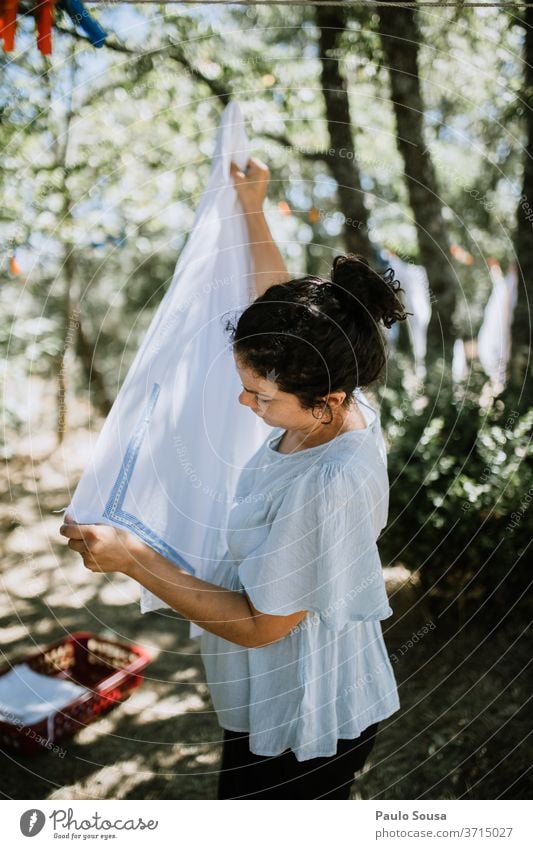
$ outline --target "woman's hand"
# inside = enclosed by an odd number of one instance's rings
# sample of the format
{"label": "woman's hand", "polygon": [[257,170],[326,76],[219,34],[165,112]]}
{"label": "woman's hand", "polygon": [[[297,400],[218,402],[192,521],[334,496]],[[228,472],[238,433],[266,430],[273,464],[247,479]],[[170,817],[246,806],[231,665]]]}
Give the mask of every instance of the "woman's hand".
{"label": "woman's hand", "polygon": [[237,193],[244,211],[248,232],[254,274],[253,281],[256,296],[260,296],[271,286],[277,283],[287,283],[291,278],[282,256],[273,238],[262,208],[267,192],[270,173],[267,165],[254,157],[248,160],[246,173],[242,172],[235,163],[231,162],[231,172]]}
{"label": "woman's hand", "polygon": [[237,194],[245,212],[253,212],[261,210],[266,196],[269,181],[270,173],[267,165],[257,158],[252,157],[248,161],[245,173],[239,169],[235,162],[231,162],[230,168],[230,172],[233,179]]}
{"label": "woman's hand", "polygon": [[136,537],[127,531],[103,524],[80,524],[73,521],[71,516],[66,513],[64,523],[60,529],[60,533],[69,539],[68,547],[80,554],[86,567],[94,572],[121,572],[127,575],[131,568],[137,563],[142,555],[142,550],[148,548]]}

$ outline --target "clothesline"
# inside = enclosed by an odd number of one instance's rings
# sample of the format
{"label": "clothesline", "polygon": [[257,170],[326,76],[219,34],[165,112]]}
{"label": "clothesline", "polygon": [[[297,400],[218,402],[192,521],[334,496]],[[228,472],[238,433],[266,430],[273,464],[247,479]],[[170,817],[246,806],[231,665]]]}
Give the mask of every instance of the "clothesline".
{"label": "clothesline", "polygon": [[514,10],[519,9],[533,8],[533,2],[527,2],[503,0],[499,2],[483,2],[483,0],[467,2],[460,0],[414,0],[414,2],[402,2],[402,0],[351,0],[296,0],[239,0],[197,0],[86,0],[87,4],[104,6],[125,4],[134,5],[144,5],[148,4],[165,5],[243,5],[251,6],[262,5],[293,5],[332,7],[386,7],[411,9],[426,8],[457,8],[458,10],[466,8],[497,8]]}

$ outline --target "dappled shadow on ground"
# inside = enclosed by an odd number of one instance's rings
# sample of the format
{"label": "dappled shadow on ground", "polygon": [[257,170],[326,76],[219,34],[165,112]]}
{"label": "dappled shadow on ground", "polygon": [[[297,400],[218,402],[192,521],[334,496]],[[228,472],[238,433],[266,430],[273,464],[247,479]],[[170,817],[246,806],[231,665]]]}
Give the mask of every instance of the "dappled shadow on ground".
{"label": "dappled shadow on ground", "polygon": [[[472,622],[457,629],[444,616],[433,620],[437,625],[406,649],[406,641],[397,642],[393,627],[389,646],[400,693],[401,710],[382,724],[371,762],[357,778],[353,790],[354,798],[381,799],[521,799],[530,797],[532,786],[529,674],[530,658],[528,626],[509,617],[505,622],[480,624],[475,616]],[[422,631],[419,627],[412,631],[413,636]]]}
{"label": "dappled shadow on ground", "polygon": [[[60,745],[64,755],[48,751],[34,758],[4,754],[4,768],[0,774],[0,793],[8,799],[215,799],[222,734],[215,717],[206,684],[197,639],[189,639],[189,624],[169,609],[140,614],[138,585],[121,575],[96,575],[86,570],[58,532],[62,516],[51,512],[65,506],[86,456],[81,451],[65,472],[63,450],[40,463],[17,457],[9,463],[11,502],[0,516],[0,531],[4,542],[1,564],[4,591],[0,603],[0,641],[4,660],[12,662],[74,630],[86,630],[141,645],[153,655],[142,685],[129,699]],[[385,572],[394,616],[381,623],[400,691],[401,710],[380,724],[376,745],[362,773],[355,777],[353,799],[524,798],[531,792],[526,719],[528,692],[524,679],[530,657],[519,619],[508,619],[497,628],[485,622],[481,610],[472,622],[459,625],[449,615],[436,616],[404,568]]]}
{"label": "dappled shadow on ground", "polygon": [[[74,616],[67,606],[37,609],[24,614],[24,626],[30,633],[48,617],[50,621],[48,630],[41,628],[38,642],[42,645],[61,637],[65,630],[86,629],[110,636],[112,627],[120,639],[137,643],[149,650],[154,659],[146,670],[144,683],[128,699],[69,739],[61,742],[59,752],[46,752],[36,757],[6,755],[9,766],[3,773],[2,792],[10,798],[131,798],[214,798],[219,757],[221,733],[212,710],[197,644],[188,638],[188,623],[164,610],[140,616],[137,604],[122,605],[118,611],[90,598],[85,607]],[[17,648],[25,651],[30,645],[30,639],[20,639],[11,644],[9,655],[19,658]]]}
{"label": "dappled shadow on ground", "polygon": [[216,720],[205,681],[198,639],[189,639],[189,623],[167,608],[141,615],[138,584],[120,575],[96,575],[85,569],[79,556],[68,549],[65,539],[58,534],[63,515],[51,512],[67,505],[71,488],[85,460],[70,450],[72,479],[64,473],[64,452],[69,450],[68,444],[61,453],[56,452],[40,463],[19,457],[9,462],[10,503],[0,516],[3,550],[1,565],[3,592],[0,601],[0,642],[3,660],[11,663],[75,630],[87,630],[147,648],[154,659],[145,672],[144,683],[127,700],[61,744],[61,752],[46,751],[36,757],[16,756],[5,751],[0,790],[5,797],[22,799],[73,798],[164,798],[214,798],[221,747],[221,731]]}

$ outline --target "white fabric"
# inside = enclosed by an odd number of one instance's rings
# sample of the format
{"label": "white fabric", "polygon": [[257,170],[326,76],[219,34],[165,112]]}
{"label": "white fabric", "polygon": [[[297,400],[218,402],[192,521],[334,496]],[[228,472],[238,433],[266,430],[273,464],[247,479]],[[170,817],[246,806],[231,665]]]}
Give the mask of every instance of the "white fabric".
{"label": "white fabric", "polygon": [[[251,153],[239,105],[232,101],[223,112],[210,177],[199,204],[192,232],[179,258],[171,286],[160,305],[101,432],[93,456],[80,481],[68,509],[80,523],[103,522],[130,530],[166,558],[207,581],[226,549],[225,531],[240,471],[272,430],[237,399],[242,389],[224,326],[226,318],[235,318],[254,298],[251,281],[251,261],[246,224],[229,170],[232,159],[243,169]],[[141,613],[168,606],[141,586]],[[203,631],[191,622],[191,637]]]}
{"label": "white fabric", "polygon": [[427,332],[431,314],[431,307],[429,291],[429,283],[426,269],[422,266],[407,263],[391,252],[385,251],[385,256],[405,292],[404,298],[406,311],[412,313],[407,319],[411,344],[415,361],[415,372],[421,379],[425,374],[425,361],[427,346]]}
{"label": "white fabric", "polygon": [[461,339],[456,339],[453,346],[452,365],[452,378],[455,383],[458,383],[466,379],[468,372],[467,362],[464,341]]}
{"label": "white fabric", "polygon": [[0,720],[13,724],[31,725],[45,718],[62,709],[75,699],[90,691],[86,688],[69,681],[35,672],[27,664],[23,663],[14,666],[11,670],[0,677]]}
{"label": "white fabric", "polygon": [[516,273],[510,272],[505,278],[498,262],[492,262],[490,269],[490,275],[492,283],[492,291],[485,308],[483,320],[478,336],[478,356],[483,369],[494,384],[501,387],[505,384],[507,365],[509,359],[511,346],[511,329],[514,306],[516,298]]}

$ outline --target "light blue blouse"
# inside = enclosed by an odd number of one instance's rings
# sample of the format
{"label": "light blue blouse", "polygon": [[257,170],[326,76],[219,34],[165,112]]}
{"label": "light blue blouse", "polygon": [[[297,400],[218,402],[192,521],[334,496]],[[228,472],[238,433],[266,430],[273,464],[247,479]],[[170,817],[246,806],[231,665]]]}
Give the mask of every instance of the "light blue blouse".
{"label": "light blue blouse", "polygon": [[227,552],[215,571],[212,582],[236,591],[246,592],[257,611],[280,616],[307,609],[308,615],[282,639],[260,648],[245,648],[206,631],[201,635],[201,650],[207,681],[220,725],[230,730],[248,732],[251,752],[274,757],[290,747],[299,761],[336,754],[337,740],[357,738],[367,726],[390,716],[400,708],[397,686],[384,642],[380,622],[391,615],[376,541],[387,520],[389,487],[379,416],[369,405],[363,408],[368,428],[342,433],[328,443],[285,455],[275,449],[284,431],[277,427],[241,472],[227,532]]}

